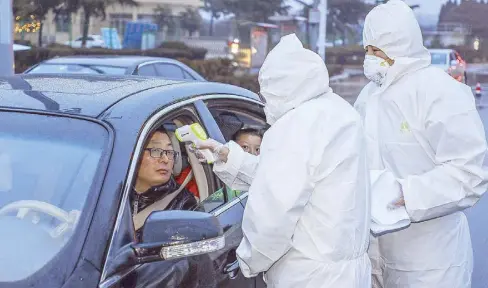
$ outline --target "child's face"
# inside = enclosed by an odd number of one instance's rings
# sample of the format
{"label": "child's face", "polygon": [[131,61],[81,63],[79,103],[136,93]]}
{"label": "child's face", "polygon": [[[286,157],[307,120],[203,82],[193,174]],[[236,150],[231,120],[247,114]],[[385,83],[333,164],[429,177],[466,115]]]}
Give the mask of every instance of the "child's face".
{"label": "child's face", "polygon": [[260,154],[260,147],[262,139],[258,136],[250,134],[241,134],[237,139],[236,143],[240,145],[243,149],[246,152],[257,156],[258,155]]}

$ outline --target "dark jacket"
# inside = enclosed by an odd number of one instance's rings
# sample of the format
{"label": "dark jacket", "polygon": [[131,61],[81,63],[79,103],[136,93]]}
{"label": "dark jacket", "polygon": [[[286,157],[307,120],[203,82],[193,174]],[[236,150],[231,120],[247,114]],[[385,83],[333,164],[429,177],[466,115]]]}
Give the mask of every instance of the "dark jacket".
{"label": "dark jacket", "polygon": [[[160,186],[156,186],[151,188],[147,191],[141,194],[139,194],[133,189],[130,197],[132,210],[133,215],[141,211],[150,205],[163,198],[169,194],[177,190],[180,187],[172,177],[167,183]],[[193,194],[186,189],[183,189],[169,204],[165,210],[193,210],[197,206],[197,202]],[[140,236],[141,228],[136,232],[137,236],[137,239],[140,240]]]}

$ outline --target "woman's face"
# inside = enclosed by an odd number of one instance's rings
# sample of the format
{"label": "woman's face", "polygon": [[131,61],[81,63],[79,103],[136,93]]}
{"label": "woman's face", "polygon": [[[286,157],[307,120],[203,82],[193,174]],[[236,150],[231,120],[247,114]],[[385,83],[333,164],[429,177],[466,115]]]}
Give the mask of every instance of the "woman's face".
{"label": "woman's face", "polygon": [[246,152],[257,156],[258,155],[260,154],[260,147],[262,139],[261,137],[251,134],[242,134],[237,138],[236,143],[240,145],[243,149]]}

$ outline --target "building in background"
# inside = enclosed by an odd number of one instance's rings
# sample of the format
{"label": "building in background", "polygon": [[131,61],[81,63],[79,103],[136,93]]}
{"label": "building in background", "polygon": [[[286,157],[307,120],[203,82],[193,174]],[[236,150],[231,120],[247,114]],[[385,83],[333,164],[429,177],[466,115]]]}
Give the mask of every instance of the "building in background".
{"label": "building in background", "polygon": [[[138,21],[142,21],[152,23],[156,23],[156,8],[164,6],[170,9],[176,20],[180,14],[188,9],[199,9],[201,2],[200,0],[134,0],[139,4],[136,6],[132,6],[116,4],[106,8],[106,19],[91,17],[89,25],[88,35],[101,35],[101,28],[107,27],[116,28],[121,39],[123,38],[127,22]],[[81,9],[76,13],[69,15],[55,17],[55,15],[51,10],[48,14],[45,21],[43,21],[43,44],[58,43],[63,44],[71,40],[73,41],[82,36],[84,16]],[[22,39],[31,41],[33,43],[37,43],[38,36],[35,29],[29,32],[25,31],[15,33],[15,39]],[[179,27],[178,35],[186,36],[188,32]]]}

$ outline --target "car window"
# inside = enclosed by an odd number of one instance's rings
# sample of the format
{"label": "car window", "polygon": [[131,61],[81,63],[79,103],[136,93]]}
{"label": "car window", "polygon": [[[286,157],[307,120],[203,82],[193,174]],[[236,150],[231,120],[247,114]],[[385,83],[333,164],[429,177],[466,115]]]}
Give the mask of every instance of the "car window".
{"label": "car window", "polygon": [[0,282],[11,282],[25,279],[40,269],[56,256],[70,239],[77,227],[78,220],[83,217],[85,203],[90,194],[98,168],[108,140],[108,133],[103,127],[93,122],[59,117],[3,112],[0,116],[0,123],[11,123],[0,127],[0,190],[0,231],[8,231],[0,240],[1,247],[17,247],[13,249],[6,249],[1,253],[0,270]]}
{"label": "car window", "polygon": [[156,64],[155,64],[158,75],[158,76],[171,79],[185,79],[185,77],[181,68],[173,64],[158,63]]}
{"label": "car window", "polygon": [[155,66],[153,65],[143,65],[145,66],[140,66],[138,69],[137,75],[146,76],[157,76],[157,71],[156,73]]}
{"label": "car window", "polygon": [[188,71],[183,70],[183,72],[185,79],[194,80],[196,80],[192,75],[187,72]]}
{"label": "car window", "polygon": [[58,73],[65,74],[100,74],[100,72],[95,69],[86,66],[82,66],[77,64],[40,64],[28,72],[28,74],[60,74]]}
{"label": "car window", "polygon": [[[176,205],[180,199],[178,198],[173,204],[168,206],[167,210],[195,209],[202,202],[208,199],[205,210],[211,211],[225,203],[225,199],[211,196],[222,187],[217,185],[213,177],[212,169],[211,165],[201,163],[197,158],[190,150],[191,143],[180,143],[175,134],[175,130],[179,127],[194,123],[202,123],[199,119],[196,112],[192,106],[188,106],[184,109],[179,109],[173,113],[161,119],[153,129],[162,128],[167,136],[171,140],[172,148],[178,156],[169,166],[163,158],[158,162],[159,168],[168,170],[170,165],[172,173],[171,177],[179,187],[183,184],[184,190],[179,194],[191,195],[194,199],[188,203],[194,201],[195,205],[191,207],[184,205]],[[139,191],[143,193],[149,189],[161,186],[166,186],[169,177],[163,175],[151,183],[151,187],[138,184],[144,184],[146,172],[144,162],[144,157],[154,162],[153,155],[149,154],[149,159],[147,153],[152,151],[145,150],[136,160],[139,169],[132,177],[134,191]],[[150,147],[151,141],[154,134],[150,133],[147,138],[143,141],[145,149],[155,147]],[[132,205],[133,212],[139,208]],[[167,194],[162,193],[161,199]]]}
{"label": "car window", "polygon": [[30,74],[85,74],[96,74],[119,75],[124,75],[127,69],[123,67],[107,66],[90,65],[68,64],[40,64],[27,73]]}
{"label": "car window", "polygon": [[451,52],[449,55],[450,59],[448,60],[451,61],[456,60],[455,54]]}
{"label": "car window", "polygon": [[[221,99],[217,100],[210,100],[206,103],[208,108],[221,131],[226,141],[234,140],[234,137],[237,132],[242,129],[251,128],[263,133],[267,127],[263,107],[259,104],[248,101],[240,100],[224,100]],[[237,191],[233,190],[228,187],[225,187],[224,192],[226,195],[228,201],[240,196],[245,191]]]}
{"label": "car window", "polygon": [[443,65],[447,64],[447,54],[445,53],[431,53],[431,63],[435,65]]}
{"label": "car window", "polygon": [[112,75],[123,75],[126,73],[127,69],[128,68],[123,67],[107,66],[91,65],[90,68],[95,69],[103,74]]}

